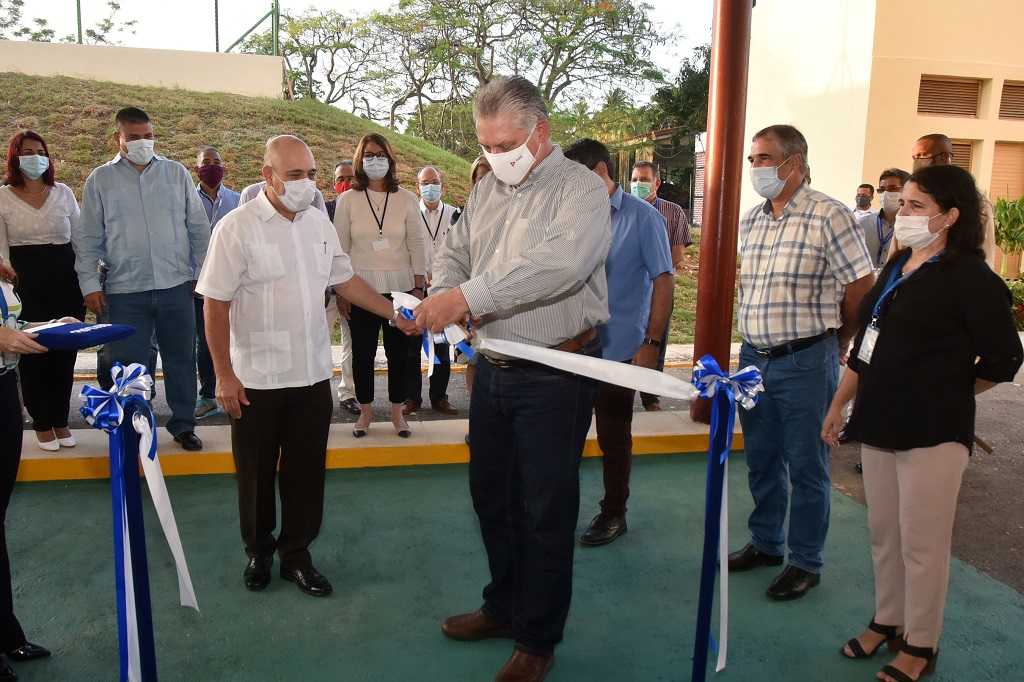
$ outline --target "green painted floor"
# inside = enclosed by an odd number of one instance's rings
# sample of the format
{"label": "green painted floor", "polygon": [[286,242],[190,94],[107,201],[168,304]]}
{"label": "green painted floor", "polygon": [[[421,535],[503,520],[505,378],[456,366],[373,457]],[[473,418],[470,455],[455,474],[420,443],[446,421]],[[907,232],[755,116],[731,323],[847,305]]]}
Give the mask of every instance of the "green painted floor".
{"label": "green painted floor", "polygon": [[[485,559],[469,497],[465,465],[328,471],[325,527],[313,548],[314,562],[332,581],[336,590],[328,599],[312,599],[277,577],[263,593],[248,593],[240,577],[246,560],[238,534],[234,479],[229,476],[175,476],[167,481],[203,616],[178,606],[173,564],[151,505],[146,510],[158,662],[162,681],[491,680],[512,651],[510,641],[455,643],[440,635],[443,617],[478,607],[486,575]],[[573,607],[550,681],[689,680],[700,551],[704,489],[703,457],[643,456],[634,462],[629,532],[610,546],[577,550]],[[22,681],[116,680],[118,664],[109,489],[106,481],[18,483],[6,523],[15,579],[15,606],[30,640],[52,648],[54,657],[14,666]],[[865,509],[836,492],[822,584],[801,601],[772,603],[763,594],[776,569],[767,568],[732,577],[730,658],[727,669],[709,680],[871,680],[885,659],[855,662],[840,659],[838,647],[867,623],[873,611]],[[1024,680],[1024,596],[955,560],[936,681]],[[750,504],[741,455],[731,466],[731,548],[741,547]],[[596,511],[601,489],[600,460],[583,462],[581,530]]]}

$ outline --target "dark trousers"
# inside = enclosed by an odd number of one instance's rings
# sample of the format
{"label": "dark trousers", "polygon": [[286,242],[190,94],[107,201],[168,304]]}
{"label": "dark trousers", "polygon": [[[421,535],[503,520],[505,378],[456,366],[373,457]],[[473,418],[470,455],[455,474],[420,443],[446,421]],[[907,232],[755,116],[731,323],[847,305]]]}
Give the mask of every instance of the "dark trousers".
{"label": "dark trousers", "polygon": [[[539,366],[498,368],[482,357],[477,365],[470,411],[470,489],[488,559],[491,581],[483,590],[484,611],[491,617],[512,627],[517,648],[534,655],[548,655],[561,640],[571,600],[573,558],[579,506],[579,467],[594,405],[596,386],[591,380]],[[586,354],[600,356],[600,347],[596,341]]]}
{"label": "dark trousers", "polygon": [[[282,568],[293,570],[308,568],[311,564],[309,546],[319,533],[323,514],[326,450],[333,405],[329,381],[325,380],[312,386],[266,390],[245,389],[250,405],[241,405],[241,419],[231,419],[232,448],[237,475],[241,535],[249,557],[264,557],[279,553]],[[281,530],[276,540],[273,534],[276,526],[275,478],[279,484],[281,503]]]}
{"label": "dark trousers", "polygon": [[194,297],[196,333],[196,358],[200,384],[199,395],[209,400],[215,398],[216,380],[212,358],[205,335],[204,299],[200,297]]}
{"label": "dark trousers", "polygon": [[[656,367],[657,371],[663,371],[665,362],[672,316],[672,309],[670,309],[669,319],[662,337],[663,342],[659,352],[658,362]],[[659,403],[659,397],[655,395],[641,392],[641,403],[645,406],[655,403]]]}
{"label": "dark trousers", "polygon": [[[433,366],[433,372],[429,379],[429,385],[428,394],[431,404],[448,399],[447,391],[450,379],[451,367],[451,344],[436,344],[435,349],[435,354],[439,362]],[[421,359],[425,357],[422,348],[422,337],[409,337],[414,342],[409,344],[408,373],[408,399],[418,404],[422,404],[422,393],[423,375]]]}
{"label": "dark trousers", "polygon": [[[23,302],[22,320],[38,322],[69,316],[84,320],[85,309],[74,266],[74,253],[70,244],[56,245],[55,244],[10,247],[11,263],[18,273],[17,291]],[[50,351],[44,354],[30,354],[22,356],[19,365],[25,407],[33,420],[33,428],[38,431],[67,427],[75,363],[77,355],[76,351]]]}
{"label": "dark trousers", "polygon": [[23,427],[21,423],[21,405],[18,394],[17,375],[13,370],[0,375],[0,651],[11,651],[25,644],[26,637],[14,612],[11,576],[6,536],[6,515],[19,468],[22,447]]}
{"label": "dark trousers", "polygon": [[388,365],[388,396],[391,403],[404,403],[408,391],[406,385],[408,373],[407,367],[411,343],[416,339],[410,339],[397,328],[389,325],[388,320],[353,304],[349,322],[352,340],[352,363],[356,397],[360,404],[372,404],[374,397],[374,361],[380,333],[383,328],[383,343]]}
{"label": "dark trousers", "polygon": [[631,431],[635,390],[609,384],[601,384],[597,398],[595,409],[595,419],[598,443],[603,455],[603,476],[605,492],[604,498],[600,503],[601,510],[606,513],[621,516],[627,512],[626,502],[629,496],[629,484],[632,460],[632,435]]}

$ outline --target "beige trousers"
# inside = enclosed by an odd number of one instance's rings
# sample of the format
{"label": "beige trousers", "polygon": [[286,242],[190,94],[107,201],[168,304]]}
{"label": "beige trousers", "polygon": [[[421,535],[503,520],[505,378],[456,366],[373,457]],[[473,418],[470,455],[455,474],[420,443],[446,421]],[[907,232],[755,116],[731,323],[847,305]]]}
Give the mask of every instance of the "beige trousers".
{"label": "beige trousers", "polygon": [[900,451],[883,450],[862,445],[863,474],[875,576],[876,622],[882,625],[904,626],[908,645],[934,648],[939,640],[948,585],[952,532],[958,495],[963,474],[967,467],[969,450],[961,444],[951,442],[932,447]]}
{"label": "beige trousers", "polygon": [[336,319],[340,319],[341,352],[341,380],[338,387],[338,398],[342,401],[355,398],[354,380],[352,373],[352,340],[348,321],[341,314],[337,309],[336,298],[332,295],[325,309],[328,331],[332,330]]}

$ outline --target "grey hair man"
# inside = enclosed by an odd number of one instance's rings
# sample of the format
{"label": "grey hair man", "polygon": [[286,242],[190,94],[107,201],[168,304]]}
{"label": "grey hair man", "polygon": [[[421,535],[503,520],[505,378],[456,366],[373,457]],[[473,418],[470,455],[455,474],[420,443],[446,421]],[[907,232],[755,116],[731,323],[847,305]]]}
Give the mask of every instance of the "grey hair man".
{"label": "grey hair man", "polygon": [[[493,171],[479,181],[435,262],[432,294],[415,311],[418,325],[436,331],[453,322],[468,323],[471,317],[480,338],[506,340],[593,356],[601,355],[596,326],[609,320],[604,262],[610,246],[610,209],[607,187],[595,173],[565,158],[559,146],[552,144],[546,103],[537,88],[521,77],[495,79],[479,90],[473,107],[478,139]],[[492,574],[480,610],[444,620],[444,635],[462,641],[504,636],[515,640],[514,652],[496,679],[542,680],[554,664],[554,647],[561,641],[570,603],[575,532],[579,509],[579,465],[593,411],[597,385],[585,378],[484,350],[477,365],[470,411],[470,488]]]}

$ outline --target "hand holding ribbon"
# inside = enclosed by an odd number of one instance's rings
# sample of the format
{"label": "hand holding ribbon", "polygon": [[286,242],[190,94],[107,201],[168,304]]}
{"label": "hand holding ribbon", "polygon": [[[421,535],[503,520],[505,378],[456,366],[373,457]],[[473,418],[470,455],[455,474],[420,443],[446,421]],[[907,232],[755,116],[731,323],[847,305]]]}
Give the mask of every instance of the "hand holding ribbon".
{"label": "hand holding ribbon", "polygon": [[[457,324],[449,324],[440,332],[435,333],[424,329],[422,342],[424,354],[427,358],[428,366],[427,376],[432,376],[434,365],[440,363],[435,354],[435,344],[447,344],[454,345],[469,357],[473,357],[473,351],[466,342],[470,337],[470,332]],[[392,292],[392,297],[395,309],[400,311],[402,317],[411,320],[415,320],[415,310],[422,301],[414,296],[401,292]]]}

